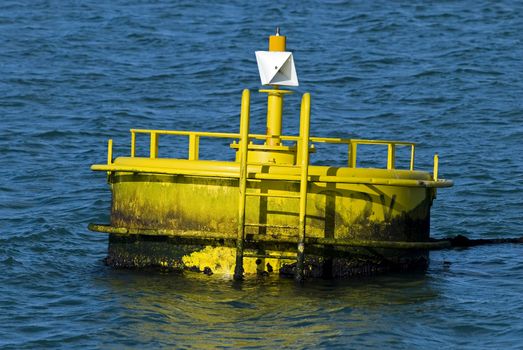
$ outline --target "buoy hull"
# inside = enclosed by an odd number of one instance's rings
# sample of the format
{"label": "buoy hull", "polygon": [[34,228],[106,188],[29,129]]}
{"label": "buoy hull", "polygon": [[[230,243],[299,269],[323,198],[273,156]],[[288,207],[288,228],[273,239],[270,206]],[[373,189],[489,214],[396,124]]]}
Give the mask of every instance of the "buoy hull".
{"label": "buoy hull", "polygon": [[[133,229],[134,234],[110,234],[107,264],[114,266],[136,267],[157,266],[177,270],[191,270],[217,274],[231,275],[234,270],[238,199],[238,179],[221,176],[202,176],[114,172],[109,176],[112,192],[111,227]],[[310,181],[307,203],[306,236],[310,239],[328,239],[332,242],[368,241],[425,242],[429,241],[430,211],[435,189],[421,186],[401,186]],[[297,230],[290,227],[297,226],[299,207],[297,198],[252,196],[247,199],[246,222],[265,225],[261,227],[246,227],[247,252],[254,257],[245,257],[244,273],[292,273],[296,246],[291,243],[297,235]],[[425,249],[412,250],[377,247],[357,247],[323,244],[313,244],[306,247],[306,269],[311,277],[344,277],[395,270],[425,269],[428,263],[428,253]],[[423,172],[377,169],[359,169],[310,166],[311,179],[333,174],[339,176],[359,178],[430,180],[430,174]],[[283,195],[299,193],[299,181],[249,181],[248,192]],[[231,164],[216,162],[214,170],[218,173]],[[283,169],[288,173],[293,170]]]}

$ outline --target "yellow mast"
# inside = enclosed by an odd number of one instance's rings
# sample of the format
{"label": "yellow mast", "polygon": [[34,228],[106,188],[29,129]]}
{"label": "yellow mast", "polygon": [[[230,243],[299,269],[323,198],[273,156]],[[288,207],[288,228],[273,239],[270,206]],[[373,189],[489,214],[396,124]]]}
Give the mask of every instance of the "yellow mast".
{"label": "yellow mast", "polygon": [[[274,89],[270,90],[266,89],[260,91],[268,94],[267,117],[267,139],[266,144],[270,146],[279,146],[281,141],[280,137],[282,133],[282,122],[283,100],[284,94],[292,93],[292,91],[278,89],[278,86],[274,86]],[[282,52],[286,51],[286,37],[279,34],[279,28],[276,29],[276,34],[269,37],[269,51],[276,52]]]}

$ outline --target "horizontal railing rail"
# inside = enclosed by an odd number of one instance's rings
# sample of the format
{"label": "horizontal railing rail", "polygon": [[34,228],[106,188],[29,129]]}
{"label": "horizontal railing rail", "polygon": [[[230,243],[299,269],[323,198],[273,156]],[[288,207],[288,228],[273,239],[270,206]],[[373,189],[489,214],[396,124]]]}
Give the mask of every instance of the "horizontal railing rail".
{"label": "horizontal railing rail", "polygon": [[[187,136],[189,141],[188,146],[187,159],[192,160],[199,160],[199,154],[200,138],[204,137],[209,138],[219,138],[235,140],[240,140],[240,133],[209,132],[191,131],[140,129],[131,129],[131,157],[136,157],[136,134],[150,134],[149,157],[153,159],[158,158],[159,138],[160,135],[168,135]],[[395,169],[396,165],[396,151],[397,147],[410,147],[410,159],[409,170],[414,170],[414,163],[416,143],[401,141],[375,140],[340,138],[318,137],[311,136],[310,141],[314,143],[347,144],[348,150],[348,167],[357,168],[358,145],[378,145],[387,146],[388,150],[387,155],[387,169]],[[278,135],[277,137],[284,141],[291,141],[300,142],[299,136],[292,136]],[[268,136],[264,134],[249,134],[249,140],[267,140]]]}

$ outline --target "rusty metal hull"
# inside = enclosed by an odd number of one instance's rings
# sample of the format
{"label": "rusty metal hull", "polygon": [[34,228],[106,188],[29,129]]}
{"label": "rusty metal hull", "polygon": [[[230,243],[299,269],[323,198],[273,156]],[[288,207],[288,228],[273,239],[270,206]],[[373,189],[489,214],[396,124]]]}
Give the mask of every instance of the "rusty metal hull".
{"label": "rusty metal hull", "polygon": [[[110,236],[107,263],[113,266],[137,267],[156,266],[177,270],[192,270],[210,273],[231,274],[234,267],[238,198],[238,180],[233,178],[180,175],[113,172],[109,178],[112,191],[111,227],[133,229],[134,234],[121,235],[113,232]],[[311,181],[309,185],[307,204],[306,235],[310,239],[326,239],[330,242],[361,241],[428,242],[430,226],[430,209],[436,189],[422,186],[398,186]],[[291,243],[296,236],[296,230],[288,227],[297,225],[299,209],[296,198],[266,197],[249,197],[246,212],[246,222],[257,223],[271,227],[246,227],[246,273],[292,273],[294,261],[290,258],[296,254],[296,245]],[[306,274],[315,277],[343,277],[395,270],[425,269],[428,263],[427,249],[410,250],[374,247],[353,247],[334,244],[309,244],[306,248]],[[294,194],[299,191],[299,182],[261,180],[249,183],[248,193]],[[382,178],[405,178],[423,180],[430,179],[430,173],[393,171],[374,169],[372,175]],[[357,176],[357,169],[311,166],[310,174],[319,176],[333,173]],[[280,258],[262,258],[269,255]]]}

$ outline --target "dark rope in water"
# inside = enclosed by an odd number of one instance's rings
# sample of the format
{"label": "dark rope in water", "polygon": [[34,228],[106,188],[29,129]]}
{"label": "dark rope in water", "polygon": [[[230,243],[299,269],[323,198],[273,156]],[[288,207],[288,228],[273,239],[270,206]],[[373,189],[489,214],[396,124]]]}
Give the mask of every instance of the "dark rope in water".
{"label": "dark rope in water", "polygon": [[[451,238],[435,239],[431,239],[431,242],[444,242],[446,241],[450,243],[450,247],[446,248],[463,248],[484,245],[515,243],[523,243],[523,237],[511,238],[504,238],[482,239],[470,239],[465,236],[461,235],[456,236]],[[435,248],[438,249],[446,249],[444,248]]]}

